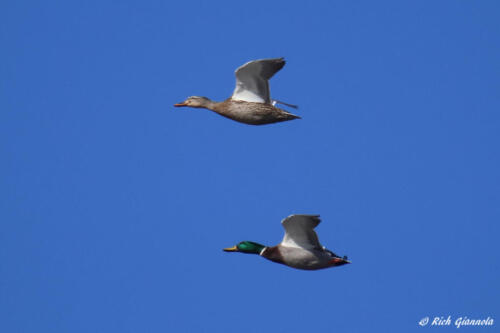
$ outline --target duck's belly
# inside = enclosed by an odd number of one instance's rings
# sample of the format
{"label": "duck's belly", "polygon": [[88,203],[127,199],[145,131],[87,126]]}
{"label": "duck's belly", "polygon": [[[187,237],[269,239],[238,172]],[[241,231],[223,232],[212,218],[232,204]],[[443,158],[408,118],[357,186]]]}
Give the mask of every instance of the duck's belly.
{"label": "duck's belly", "polygon": [[268,124],[300,118],[285,111],[267,104],[231,101],[230,105],[231,106],[222,111],[215,111],[223,116],[242,123],[254,125],[259,125]]}
{"label": "duck's belly", "polygon": [[272,114],[256,113],[247,112],[241,111],[237,111],[226,114],[223,114],[223,116],[242,123],[253,125],[261,125],[275,123],[293,119],[295,118],[285,119],[284,117],[280,117]]}
{"label": "duck's belly", "polygon": [[282,263],[288,266],[299,269],[310,270],[314,270],[326,268],[331,266],[329,262],[331,258],[330,256],[321,252],[313,252],[303,249],[296,248],[290,247],[280,247],[280,250],[282,258]]}

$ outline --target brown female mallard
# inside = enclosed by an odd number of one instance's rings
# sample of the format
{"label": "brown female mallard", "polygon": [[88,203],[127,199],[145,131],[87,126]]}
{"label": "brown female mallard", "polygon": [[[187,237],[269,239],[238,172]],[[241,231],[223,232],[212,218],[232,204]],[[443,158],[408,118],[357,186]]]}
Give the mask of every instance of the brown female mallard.
{"label": "brown female mallard", "polygon": [[203,108],[211,110],[223,116],[242,123],[254,125],[259,125],[279,122],[301,118],[275,106],[277,104],[282,104],[290,107],[297,108],[297,106],[285,103],[275,100],[271,100],[270,96],[268,80],[286,64],[284,58],[274,58],[251,61],[238,68],[235,72],[236,78],[236,87],[232,96],[226,100],[221,102],[215,102],[205,97],[195,96],[188,97],[184,102],[173,104],[177,107],[183,107],[188,106],[196,108]]}

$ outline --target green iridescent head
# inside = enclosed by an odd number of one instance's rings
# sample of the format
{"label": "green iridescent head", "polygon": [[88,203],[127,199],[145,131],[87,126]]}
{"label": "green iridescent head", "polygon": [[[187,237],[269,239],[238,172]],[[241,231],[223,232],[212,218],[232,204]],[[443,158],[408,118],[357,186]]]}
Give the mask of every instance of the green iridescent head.
{"label": "green iridescent head", "polygon": [[243,241],[232,247],[223,249],[224,251],[229,252],[238,252],[254,254],[260,254],[263,249],[265,248],[265,246],[258,243],[253,242],[249,241]]}

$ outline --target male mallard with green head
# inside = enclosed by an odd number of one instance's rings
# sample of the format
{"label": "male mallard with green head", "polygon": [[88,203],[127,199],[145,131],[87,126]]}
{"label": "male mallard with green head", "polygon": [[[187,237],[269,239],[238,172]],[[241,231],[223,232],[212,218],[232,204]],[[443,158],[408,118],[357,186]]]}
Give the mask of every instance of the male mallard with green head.
{"label": "male mallard with green head", "polygon": [[301,118],[275,106],[277,103],[297,108],[297,106],[285,103],[275,100],[271,100],[270,96],[268,80],[286,64],[284,58],[275,58],[273,59],[263,59],[248,62],[237,69],[235,73],[236,77],[236,87],[232,96],[223,102],[215,102],[205,97],[195,96],[188,97],[184,102],[173,104],[177,107],[186,107],[203,108],[211,110],[223,116],[242,123],[254,125],[259,125],[279,122]]}
{"label": "male mallard with green head", "polygon": [[286,233],[281,243],[275,246],[269,247],[254,242],[246,241],[241,242],[230,248],[225,248],[224,251],[229,252],[239,252],[253,254],[257,254],[269,260],[289,266],[294,268],[306,270],[314,270],[343,265],[350,263],[346,256],[340,257],[322,246],[314,229],[320,222],[319,215],[292,215],[281,221]]}

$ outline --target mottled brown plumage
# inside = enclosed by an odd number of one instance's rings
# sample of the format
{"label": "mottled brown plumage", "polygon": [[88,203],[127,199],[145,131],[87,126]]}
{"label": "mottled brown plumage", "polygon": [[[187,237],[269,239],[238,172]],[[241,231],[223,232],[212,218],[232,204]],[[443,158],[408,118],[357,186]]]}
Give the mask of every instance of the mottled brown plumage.
{"label": "mottled brown plumage", "polygon": [[187,106],[198,108],[203,108],[211,110],[227,118],[243,123],[251,125],[259,125],[268,124],[296,119],[300,119],[300,117],[285,111],[270,104],[234,100],[230,98],[222,102],[214,102],[205,97],[192,96],[182,103],[175,104],[176,107]]}
{"label": "mottled brown plumage", "polygon": [[242,123],[254,125],[260,125],[273,123],[296,119],[300,118],[300,117],[287,112],[270,104],[241,101],[233,100],[230,98],[220,103],[216,103],[213,111],[214,111],[223,116]]}
{"label": "mottled brown plumage", "polygon": [[184,102],[173,104],[177,107],[186,107],[203,108],[211,110],[227,118],[243,123],[253,125],[259,125],[268,124],[301,118],[282,109],[275,107],[277,103],[296,108],[297,106],[273,100],[271,100],[270,96],[268,80],[278,71],[284,66],[285,62],[283,58],[275,58],[273,59],[262,59],[249,62],[240,67],[236,71],[236,87],[232,96],[227,100],[220,102],[215,102],[205,97],[195,96],[188,97]]}

